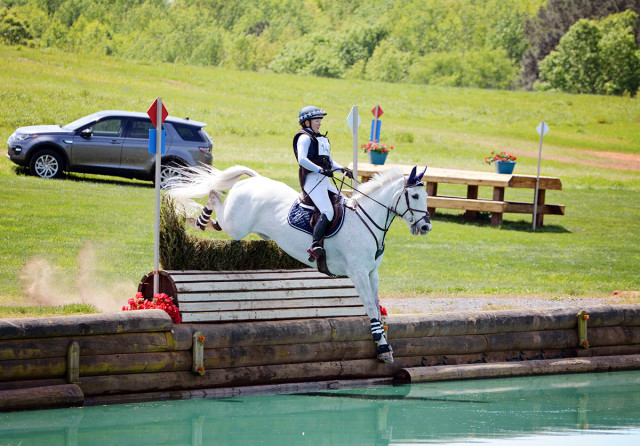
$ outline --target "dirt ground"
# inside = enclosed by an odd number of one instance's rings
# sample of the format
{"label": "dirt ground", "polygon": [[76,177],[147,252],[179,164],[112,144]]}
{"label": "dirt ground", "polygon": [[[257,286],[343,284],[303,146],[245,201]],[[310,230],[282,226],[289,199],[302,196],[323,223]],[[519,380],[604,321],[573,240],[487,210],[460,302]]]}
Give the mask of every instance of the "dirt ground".
{"label": "dirt ground", "polygon": [[387,309],[389,314],[410,314],[471,311],[489,311],[515,309],[546,309],[566,307],[605,305],[636,304],[640,303],[640,291],[617,291],[606,297],[572,297],[568,296],[558,297],[520,296],[483,296],[455,297],[397,297],[381,298],[381,305]]}

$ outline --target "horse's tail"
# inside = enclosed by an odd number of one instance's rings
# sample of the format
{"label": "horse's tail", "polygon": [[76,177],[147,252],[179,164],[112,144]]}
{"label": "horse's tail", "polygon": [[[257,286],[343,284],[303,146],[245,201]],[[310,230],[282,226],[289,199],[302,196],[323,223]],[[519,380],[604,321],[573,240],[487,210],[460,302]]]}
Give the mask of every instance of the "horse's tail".
{"label": "horse's tail", "polygon": [[189,214],[195,211],[200,211],[203,207],[192,200],[195,198],[201,198],[209,195],[211,191],[220,192],[229,189],[238,182],[243,175],[247,175],[251,177],[260,175],[256,172],[248,167],[237,165],[222,171],[207,165],[201,165],[196,167],[189,167],[182,169],[180,180],[172,181],[170,185],[167,189],[167,194],[174,202],[177,209]]}

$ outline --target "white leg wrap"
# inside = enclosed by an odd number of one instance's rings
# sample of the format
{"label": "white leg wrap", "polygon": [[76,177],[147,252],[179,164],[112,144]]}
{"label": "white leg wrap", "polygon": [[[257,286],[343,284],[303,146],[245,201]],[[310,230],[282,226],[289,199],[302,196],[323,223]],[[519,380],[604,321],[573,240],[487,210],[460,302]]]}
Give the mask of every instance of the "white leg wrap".
{"label": "white leg wrap", "polygon": [[377,345],[387,344],[387,342],[383,326],[379,320],[375,319],[371,319],[371,330],[373,338]]}
{"label": "white leg wrap", "polygon": [[198,227],[202,230],[206,229],[207,224],[210,219],[212,212],[212,210],[211,210],[206,207],[205,207],[202,212],[198,218],[196,223]]}

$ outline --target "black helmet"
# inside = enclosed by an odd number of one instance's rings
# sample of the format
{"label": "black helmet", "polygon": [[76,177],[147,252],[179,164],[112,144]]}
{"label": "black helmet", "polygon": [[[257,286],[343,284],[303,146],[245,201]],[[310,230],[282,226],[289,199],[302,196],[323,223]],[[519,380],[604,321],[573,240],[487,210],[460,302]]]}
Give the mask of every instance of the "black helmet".
{"label": "black helmet", "polygon": [[321,120],[327,114],[324,109],[320,109],[314,106],[308,106],[301,109],[299,113],[299,123],[301,126],[303,122],[307,120],[320,118]]}

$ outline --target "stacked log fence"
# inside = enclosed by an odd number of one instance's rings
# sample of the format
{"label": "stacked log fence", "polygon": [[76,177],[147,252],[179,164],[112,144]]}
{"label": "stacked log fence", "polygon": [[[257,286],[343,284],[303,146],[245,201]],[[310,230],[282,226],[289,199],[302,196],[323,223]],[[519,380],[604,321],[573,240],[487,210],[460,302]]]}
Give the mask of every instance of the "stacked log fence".
{"label": "stacked log fence", "polygon": [[239,392],[257,386],[288,386],[306,383],[323,383],[328,386],[337,381],[376,379],[384,383],[430,381],[550,373],[597,372],[640,368],[640,304],[545,310],[520,310],[451,314],[392,315],[386,318],[389,341],[394,350],[394,364],[378,363],[366,316],[233,323],[185,324],[174,325],[167,314],[159,309],[77,316],[0,320],[0,410],[33,409],[137,400],[216,396],[216,391]]}

